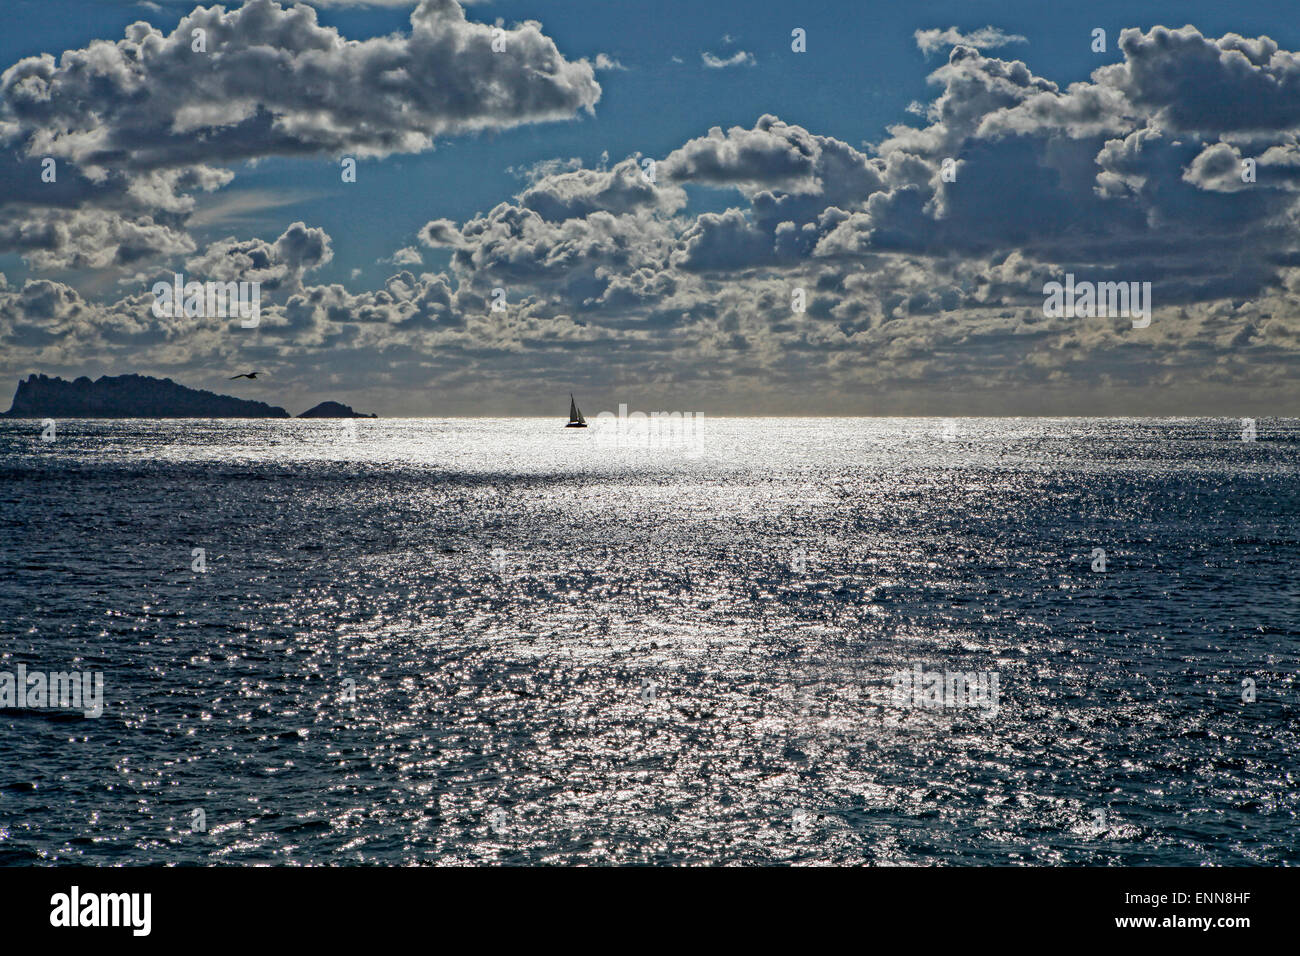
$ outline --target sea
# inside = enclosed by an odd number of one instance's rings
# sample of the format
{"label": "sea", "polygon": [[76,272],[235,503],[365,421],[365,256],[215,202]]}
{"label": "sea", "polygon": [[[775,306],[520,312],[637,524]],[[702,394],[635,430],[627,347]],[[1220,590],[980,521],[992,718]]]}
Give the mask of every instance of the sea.
{"label": "sea", "polygon": [[1292,419],[707,418],[686,430],[565,429],[555,418],[347,420],[11,420],[0,422],[0,865],[115,865],[1280,865],[1300,863],[1300,479],[1300,421]]}

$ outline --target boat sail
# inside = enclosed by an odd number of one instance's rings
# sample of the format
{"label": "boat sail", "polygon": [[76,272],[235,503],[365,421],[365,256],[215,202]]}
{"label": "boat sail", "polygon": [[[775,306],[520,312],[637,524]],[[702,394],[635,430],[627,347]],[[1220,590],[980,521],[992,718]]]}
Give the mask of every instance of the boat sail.
{"label": "boat sail", "polygon": [[570,396],[571,400],[570,417],[569,421],[565,427],[574,428],[586,428],[587,424],[575,401],[572,392]]}

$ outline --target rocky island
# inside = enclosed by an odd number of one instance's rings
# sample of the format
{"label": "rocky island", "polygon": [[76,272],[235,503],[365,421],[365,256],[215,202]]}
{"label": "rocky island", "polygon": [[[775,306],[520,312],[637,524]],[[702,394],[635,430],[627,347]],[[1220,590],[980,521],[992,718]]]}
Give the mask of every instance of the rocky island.
{"label": "rocky island", "polygon": [[[257,401],[241,399],[183,386],[171,380],[133,374],[112,377],[104,376],[95,381],[83,376],[69,382],[61,378],[34,374],[19,382],[10,410],[0,417],[13,418],[291,418],[284,408]],[[379,416],[359,413],[341,403],[326,401],[303,413],[299,418],[375,418]]]}
{"label": "rocky island", "polygon": [[296,417],[303,418],[378,418],[374,413],[369,415],[354,411],[351,407],[337,402],[325,401],[302,413]]}
{"label": "rocky island", "polygon": [[4,417],[17,418],[290,418],[289,413],[281,407],[185,387],[170,380],[132,374],[113,377],[104,376],[95,381],[83,376],[70,382],[58,377],[34,374],[19,382],[11,407]]}

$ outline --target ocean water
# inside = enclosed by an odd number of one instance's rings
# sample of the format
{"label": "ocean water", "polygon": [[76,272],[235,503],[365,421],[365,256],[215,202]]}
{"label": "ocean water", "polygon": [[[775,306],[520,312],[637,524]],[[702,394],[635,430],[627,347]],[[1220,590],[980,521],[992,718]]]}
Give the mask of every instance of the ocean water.
{"label": "ocean water", "polygon": [[[1250,443],[1237,419],[708,419],[698,442],[664,435],[651,448],[543,419],[328,421],[61,421],[50,443],[35,420],[0,422],[0,671],[102,673],[103,716],[47,705],[0,708],[0,864],[580,864],[1227,865],[1300,863],[1300,740],[1296,678],[1300,641],[1300,422],[1262,418]],[[983,675],[984,698],[907,693],[915,673]]]}

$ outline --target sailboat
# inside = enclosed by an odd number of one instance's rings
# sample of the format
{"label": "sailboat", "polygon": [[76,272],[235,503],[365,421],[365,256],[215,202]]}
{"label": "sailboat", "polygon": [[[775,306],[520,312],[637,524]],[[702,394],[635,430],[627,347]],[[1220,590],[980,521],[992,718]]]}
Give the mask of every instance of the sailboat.
{"label": "sailboat", "polygon": [[570,396],[571,400],[570,417],[569,421],[565,427],[572,428],[586,428],[587,424],[575,401],[572,392]]}

